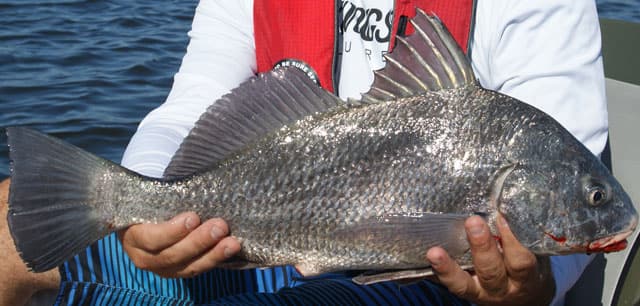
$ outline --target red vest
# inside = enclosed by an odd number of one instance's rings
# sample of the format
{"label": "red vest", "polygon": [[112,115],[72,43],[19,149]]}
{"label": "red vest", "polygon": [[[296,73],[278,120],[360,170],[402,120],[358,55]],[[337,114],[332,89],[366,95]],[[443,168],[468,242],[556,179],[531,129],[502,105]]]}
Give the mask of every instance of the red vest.
{"label": "red vest", "polygon": [[[341,19],[336,16],[337,8],[341,0],[331,1],[301,1],[297,0],[289,1],[254,0],[254,30],[258,73],[271,70],[275,64],[284,59],[298,59],[307,63],[317,72],[321,86],[334,93],[334,69],[338,68],[334,58],[341,46],[337,45],[336,31],[338,26],[336,22]],[[416,6],[428,13],[434,14],[441,19],[463,50],[467,52],[469,37],[473,16],[474,0],[395,0],[393,24],[389,46],[393,46],[400,22],[415,16]],[[414,31],[408,22],[404,34],[409,34]]]}

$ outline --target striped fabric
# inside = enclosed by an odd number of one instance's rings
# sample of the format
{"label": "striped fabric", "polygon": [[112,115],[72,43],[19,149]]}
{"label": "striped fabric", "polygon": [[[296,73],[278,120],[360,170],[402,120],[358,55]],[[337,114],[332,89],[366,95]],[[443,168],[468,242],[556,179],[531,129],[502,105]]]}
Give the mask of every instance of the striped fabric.
{"label": "striped fabric", "polygon": [[390,282],[366,286],[358,286],[348,279],[330,279],[311,281],[295,287],[280,289],[276,294],[260,293],[243,294],[223,298],[213,301],[212,305],[345,305],[471,305],[468,303],[460,300],[449,294],[447,290],[441,287],[425,281],[409,286],[403,286]]}
{"label": "striped fabric", "polygon": [[424,281],[415,284],[403,286],[391,282],[365,286],[359,286],[350,281],[350,276],[343,274],[329,274],[316,278],[303,279],[293,267],[281,267],[265,269],[235,270],[216,269],[193,278],[185,279],[167,279],[135,267],[123,249],[115,233],[99,241],[60,267],[62,282],[56,305],[243,305],[247,304],[256,305],[469,305],[468,303],[457,299],[440,286]]}

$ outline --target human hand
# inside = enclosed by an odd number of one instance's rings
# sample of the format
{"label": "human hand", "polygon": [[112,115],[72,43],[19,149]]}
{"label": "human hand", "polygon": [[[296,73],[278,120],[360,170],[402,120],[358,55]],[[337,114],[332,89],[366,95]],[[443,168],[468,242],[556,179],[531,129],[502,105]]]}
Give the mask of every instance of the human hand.
{"label": "human hand", "polygon": [[140,224],[131,226],[118,233],[124,249],[136,266],[144,270],[148,270],[164,277],[192,277],[211,269],[240,251],[240,243],[234,238],[228,236],[229,230],[225,221],[218,218],[208,220],[201,224],[199,216],[192,212],[181,214],[166,222],[157,224]]}
{"label": "human hand", "polygon": [[474,272],[470,273],[463,270],[455,261],[450,258],[444,249],[437,247],[431,248],[427,253],[427,258],[431,263],[439,281],[453,293],[462,298],[480,305],[549,305],[553,298],[555,290],[555,284],[548,257],[537,257],[517,241],[503,217],[498,215],[497,227],[502,243],[502,249],[500,249],[487,224],[481,217],[473,216],[466,220],[465,225],[473,259]]}

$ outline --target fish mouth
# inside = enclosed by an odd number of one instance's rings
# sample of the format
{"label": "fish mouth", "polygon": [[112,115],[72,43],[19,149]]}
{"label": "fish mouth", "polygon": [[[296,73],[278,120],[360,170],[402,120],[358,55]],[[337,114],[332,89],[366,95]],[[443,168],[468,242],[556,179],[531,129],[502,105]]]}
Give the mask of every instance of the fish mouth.
{"label": "fish mouth", "polygon": [[586,249],[587,253],[603,252],[606,253],[620,251],[626,248],[627,244],[628,244],[626,239],[634,232],[638,224],[638,216],[636,213],[632,218],[628,225],[626,229],[620,232],[610,236],[605,237],[592,241],[586,245]]}
{"label": "fish mouth", "polygon": [[585,248],[587,253],[597,253],[602,252],[606,253],[620,251],[626,248],[628,244],[626,238],[630,236],[633,232],[633,230],[629,230],[614,235],[598,239],[587,244]]}
{"label": "fish mouth", "polygon": [[[636,214],[633,218],[626,229],[615,234],[597,239],[583,244],[574,245],[574,246],[569,248],[574,251],[583,251],[588,254],[593,253],[607,253],[620,251],[625,249],[628,245],[627,238],[630,237],[635,230],[638,223],[638,218]],[[559,243],[560,239],[547,233],[546,234]]]}

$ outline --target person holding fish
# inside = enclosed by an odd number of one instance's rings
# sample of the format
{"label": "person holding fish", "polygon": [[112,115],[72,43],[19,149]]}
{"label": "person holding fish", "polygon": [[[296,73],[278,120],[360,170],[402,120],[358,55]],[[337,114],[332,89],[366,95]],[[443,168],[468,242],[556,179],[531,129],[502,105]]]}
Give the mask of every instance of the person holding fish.
{"label": "person holding fish", "polygon": [[[349,109],[363,118],[386,112],[384,102],[403,103],[406,113],[367,123],[367,134],[386,137],[406,131],[405,123],[422,127],[413,133],[426,136],[429,150],[411,155],[395,155],[388,166],[385,159],[359,167],[361,160],[392,154],[375,149],[349,161],[350,177],[367,178],[371,167],[381,167],[386,177],[402,176],[413,169],[401,167],[412,157],[417,171],[431,161],[421,156],[440,150],[434,145],[450,131],[435,123],[447,120],[447,112],[419,115],[425,106],[414,108],[411,97],[427,95],[429,108],[450,98],[432,97],[431,92],[449,93],[468,86],[484,100],[506,100],[515,117],[522,115],[541,139],[551,139],[536,154],[569,149],[592,174],[585,188],[561,189],[540,195],[538,191],[564,186],[565,182],[531,180],[526,171],[532,165],[514,162],[491,168],[491,161],[483,164],[491,173],[476,174],[491,185],[463,180],[466,164],[481,158],[473,150],[453,151],[456,162],[434,171],[453,172],[428,180],[429,186],[444,186],[413,198],[406,194],[422,181],[406,185],[391,198],[368,189],[374,181],[339,193],[352,201],[372,192],[377,195],[363,203],[385,205],[386,215],[347,226],[347,221],[326,229],[330,255],[307,261],[287,253],[281,261],[272,258],[282,255],[267,249],[289,238],[276,236],[259,222],[266,214],[260,213],[252,232],[244,232],[241,219],[249,219],[252,212],[246,205],[235,214],[218,213],[205,220],[200,207],[170,207],[164,216],[191,210],[159,224],[141,224],[156,217],[148,214],[125,221],[116,218],[105,223],[104,235],[121,230],[98,241],[62,270],[62,302],[76,303],[89,300],[122,301],[124,294],[148,303],[295,304],[479,304],[500,305],[559,304],[591,258],[585,255],[541,256],[546,255],[619,250],[638,219],[621,189],[592,155],[603,151],[607,133],[606,108],[597,16],[594,1],[539,1],[531,4],[504,1],[349,1],[312,3],[298,2],[280,3],[257,1],[201,1],[195,14],[190,44],[167,101],[143,120],[127,149],[122,165],[147,177],[162,177],[187,189],[197,184],[200,170],[237,163],[246,170],[230,170],[227,178],[268,176],[282,167],[284,154],[260,164],[261,158],[312,136],[337,143],[337,152],[351,144],[355,149],[343,153],[351,157],[360,147],[349,136],[357,124],[318,127],[317,113],[351,119]],[[508,203],[548,201],[560,212],[575,192],[588,209],[613,203],[624,208],[614,213],[599,213],[598,221],[613,223],[597,232],[590,224],[567,228],[551,214],[542,217],[545,207],[516,208]],[[346,256],[332,246],[347,241],[376,245],[389,237],[389,231],[395,236],[395,255],[371,265],[363,264],[368,255],[358,253],[355,245]],[[486,116],[474,121],[490,119],[483,125],[469,127],[468,143],[477,142],[482,129],[499,135],[506,145],[514,145],[523,127]],[[23,257],[31,269],[45,271],[58,262],[27,253],[36,247],[22,238],[20,215],[10,214],[10,223]],[[42,137],[27,131],[11,128],[9,135],[17,175],[29,167],[18,155],[22,147]],[[534,127],[548,115],[505,96],[496,96],[477,86],[476,77],[482,86],[520,99],[551,115],[586,147],[554,122],[539,130]],[[428,210],[398,210],[409,203],[398,199],[431,199]],[[303,212],[324,220],[345,207],[335,201],[326,215],[312,209]],[[316,164],[332,160],[317,149],[304,151]],[[459,102],[458,112],[484,112],[473,103]],[[263,151],[245,158],[241,150],[253,142]],[[463,197],[456,201],[437,193],[451,188]],[[524,194],[514,180],[541,187]],[[284,225],[292,227],[307,215],[294,216]],[[228,203],[251,198],[251,188]],[[29,189],[17,184],[13,189],[18,198]],[[390,281],[408,279],[415,282],[399,287]],[[370,274],[343,270],[368,270],[395,270]],[[477,148],[491,150],[490,140],[483,139]],[[437,21],[421,12],[438,16],[452,36]],[[381,146],[389,151],[399,145],[392,141]],[[243,82],[240,87],[211,106],[214,101]],[[262,132],[280,145],[257,138]],[[203,144],[199,137],[208,133],[213,137]],[[257,196],[266,205],[267,190]],[[505,158],[521,157],[520,153],[506,153]],[[281,103],[269,111],[269,100]],[[257,73],[265,73],[259,78],[243,83]],[[289,195],[274,193],[274,201]],[[499,104],[490,104],[489,110],[499,110]],[[346,180],[335,191],[354,182]],[[315,224],[300,223],[315,231]],[[486,197],[473,195],[486,190]],[[307,182],[313,192],[315,181]],[[531,233],[533,227],[545,230]],[[428,247],[410,250],[415,245]]]}

